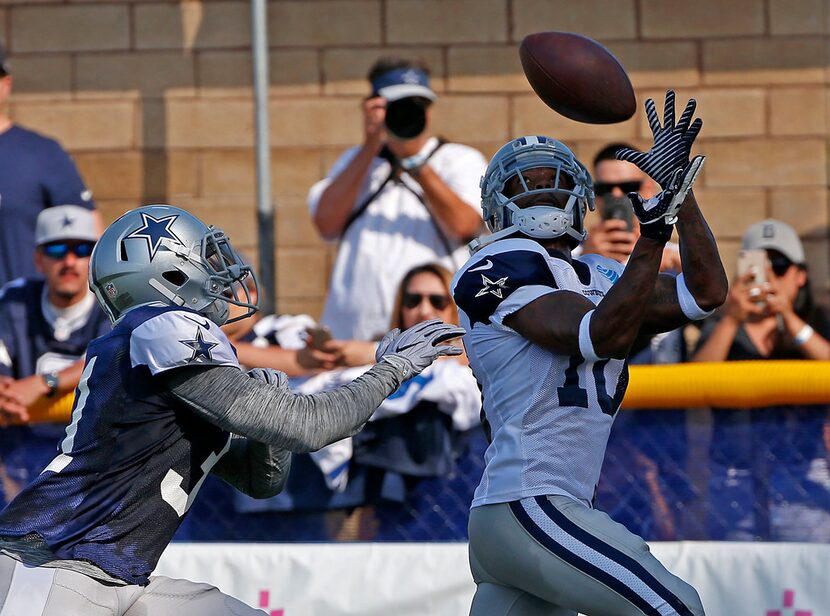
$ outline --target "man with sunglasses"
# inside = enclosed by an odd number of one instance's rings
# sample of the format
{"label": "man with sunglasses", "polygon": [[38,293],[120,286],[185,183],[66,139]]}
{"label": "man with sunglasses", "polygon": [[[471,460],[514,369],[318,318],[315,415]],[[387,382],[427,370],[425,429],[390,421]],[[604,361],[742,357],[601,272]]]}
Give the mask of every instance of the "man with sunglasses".
{"label": "man with sunglasses", "polygon": [[[645,200],[654,197],[660,190],[659,185],[633,163],[615,158],[616,152],[631,146],[627,143],[611,143],[600,150],[595,156],[593,163],[594,192],[600,220],[590,227],[587,237],[581,248],[583,254],[599,254],[623,263],[627,262],[639,234],[639,223],[634,215],[627,197],[628,193],[639,193]],[[669,242],[664,250],[660,271],[680,272],[680,257],[677,245]]]}
{"label": "man with sunglasses", "polygon": [[[75,205],[63,205],[43,210],[37,219],[34,264],[43,277],[13,280],[0,290],[0,422],[25,422],[29,419],[28,410],[33,404],[46,398],[57,398],[74,390],[80,380],[83,356],[90,341],[111,330],[110,322],[87,287],[88,262],[97,238],[95,219],[89,210]],[[63,432],[63,425],[43,424],[8,427],[0,431],[0,453],[9,481],[4,482],[6,503],[54,458],[55,447]]]}

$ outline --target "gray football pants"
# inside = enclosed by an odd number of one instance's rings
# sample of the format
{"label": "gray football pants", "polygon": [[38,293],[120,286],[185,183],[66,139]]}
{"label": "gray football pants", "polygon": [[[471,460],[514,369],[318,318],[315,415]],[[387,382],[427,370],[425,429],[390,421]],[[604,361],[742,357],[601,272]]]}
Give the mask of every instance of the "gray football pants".
{"label": "gray football pants", "polygon": [[10,557],[0,554],[0,616],[265,616],[265,612],[253,608],[209,585],[159,576],[151,578],[149,586],[107,586],[85,575],[70,570],[42,567],[28,567]]}
{"label": "gray football pants", "polygon": [[591,509],[566,496],[547,496],[472,508],[469,524],[469,547],[471,568],[477,587],[470,612],[471,616],[575,616],[578,612],[587,616],[641,616],[646,613],[664,616],[704,616],[701,600],[694,588],[668,571],[651,553],[646,542],[600,511]]}

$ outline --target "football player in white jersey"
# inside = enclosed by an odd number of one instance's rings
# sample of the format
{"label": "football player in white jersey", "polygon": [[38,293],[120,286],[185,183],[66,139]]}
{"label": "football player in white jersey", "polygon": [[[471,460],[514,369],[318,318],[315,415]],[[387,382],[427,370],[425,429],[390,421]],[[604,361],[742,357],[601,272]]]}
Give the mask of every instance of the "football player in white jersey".
{"label": "football player in white jersey", "polygon": [[[703,318],[724,301],[728,284],[712,234],[690,190],[704,157],[690,159],[690,151],[702,121],[691,121],[696,103],[691,100],[677,123],[674,119],[674,93],[669,91],[662,126],[650,99],[645,107],[656,142],[649,152],[621,151],[617,156],[635,163],[659,183],[664,192],[646,202],[635,193],[630,194],[642,231],[626,266],[595,254],[572,257],[571,251],[585,236],[582,217],[593,204],[592,182],[587,170],[562,143],[545,137],[523,137],[507,143],[494,155],[481,182],[484,217],[493,234],[474,241],[472,257],[455,276],[452,289],[459,309],[469,361],[483,392],[483,417],[490,441],[485,457],[486,467],[472,504],[469,527],[471,569],[478,588],[470,612],[475,616],[554,616],[703,615],[703,607],[695,589],[666,570],[642,539],[591,506],[610,430],[628,382],[626,357],[637,333],[669,331],[689,321]],[[664,246],[677,225],[684,273],[677,277],[658,273]]]}

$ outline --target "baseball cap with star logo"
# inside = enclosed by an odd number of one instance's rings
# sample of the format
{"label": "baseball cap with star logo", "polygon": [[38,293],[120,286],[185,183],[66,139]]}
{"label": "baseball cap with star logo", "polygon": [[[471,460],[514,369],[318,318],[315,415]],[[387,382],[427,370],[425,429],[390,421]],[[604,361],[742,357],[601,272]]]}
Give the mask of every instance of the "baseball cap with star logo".
{"label": "baseball cap with star logo", "polygon": [[92,211],[75,205],[60,205],[43,210],[38,216],[36,224],[35,241],[38,246],[52,242],[64,240],[87,241],[96,242],[98,237]]}

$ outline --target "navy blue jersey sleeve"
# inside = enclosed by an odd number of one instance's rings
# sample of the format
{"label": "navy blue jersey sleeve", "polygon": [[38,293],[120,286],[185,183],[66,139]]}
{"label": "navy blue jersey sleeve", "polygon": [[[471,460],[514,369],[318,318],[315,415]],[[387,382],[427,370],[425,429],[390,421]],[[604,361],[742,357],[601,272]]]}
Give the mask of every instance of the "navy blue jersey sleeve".
{"label": "navy blue jersey sleeve", "polygon": [[147,320],[132,331],[130,342],[130,355],[132,366],[145,365],[153,375],[172,369],[187,366],[239,366],[234,350],[224,333],[218,326],[204,317],[189,312],[173,310],[162,313]]}
{"label": "navy blue jersey sleeve", "polygon": [[485,256],[480,259],[459,275],[453,289],[453,295],[457,305],[466,313],[472,325],[478,322],[485,324],[492,323],[501,324],[503,319],[540,296],[557,290],[557,283],[544,255],[533,250],[513,250]]}
{"label": "navy blue jersey sleeve", "polygon": [[89,209],[95,208],[91,193],[85,185],[73,161],[67,152],[55,141],[49,140],[45,150],[45,167],[49,171],[43,175],[43,183],[45,194],[45,203],[50,207],[60,205],[77,205]]}

